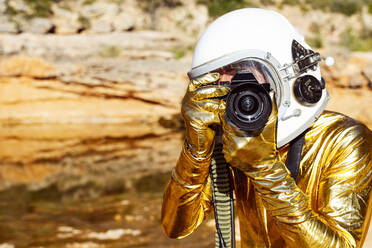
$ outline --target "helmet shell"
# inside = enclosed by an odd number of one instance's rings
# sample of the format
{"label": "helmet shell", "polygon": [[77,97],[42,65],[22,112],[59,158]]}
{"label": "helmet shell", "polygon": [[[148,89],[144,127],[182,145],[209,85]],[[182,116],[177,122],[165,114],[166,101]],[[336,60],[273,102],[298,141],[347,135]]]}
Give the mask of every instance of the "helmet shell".
{"label": "helmet shell", "polygon": [[296,40],[307,49],[310,48],[305,42],[303,36],[289,23],[287,19],[280,14],[274,11],[255,8],[246,8],[230,12],[216,19],[204,32],[197,43],[194,52],[192,63],[192,68],[194,68],[231,53],[242,50],[253,49],[259,50],[271,53],[281,64],[292,63],[291,45],[293,40]]}
{"label": "helmet shell", "polygon": [[[275,92],[277,101],[278,113],[277,146],[280,148],[295,138],[310,126],[320,115],[323,111],[328,101],[329,97],[326,89],[322,89],[322,97],[318,103],[307,106],[302,104],[296,99],[292,89],[297,76],[287,77],[283,74],[289,75],[286,68],[283,72],[283,68],[291,67],[294,62],[292,54],[292,44],[294,40],[306,49],[311,49],[309,45],[305,42],[304,37],[289,22],[285,17],[274,11],[255,8],[248,8],[232,11],[216,19],[204,32],[200,38],[195,48],[192,63],[192,70],[188,73],[191,80],[204,74],[218,69],[224,66],[246,58],[250,59],[258,58],[272,65],[272,69],[276,71],[279,79],[276,83]],[[321,75],[319,65],[316,68],[310,69],[299,76],[312,75],[321,82]]]}

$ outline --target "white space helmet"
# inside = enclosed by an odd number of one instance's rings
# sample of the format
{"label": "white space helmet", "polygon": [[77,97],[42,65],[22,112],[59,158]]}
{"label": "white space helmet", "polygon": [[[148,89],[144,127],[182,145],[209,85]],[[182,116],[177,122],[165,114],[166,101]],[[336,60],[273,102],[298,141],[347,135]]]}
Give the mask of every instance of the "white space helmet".
{"label": "white space helmet", "polygon": [[273,11],[254,8],[248,8],[230,12],[216,19],[204,32],[198,42],[194,51],[192,69],[188,73],[190,79],[194,79],[207,73],[228,67],[236,68],[242,65],[259,68],[267,82],[275,93],[278,112],[277,145],[280,148],[295,138],[308,128],[322,113],[328,101],[329,97],[324,85],[318,64],[321,59],[319,53],[313,52],[308,44],[304,41],[304,37],[291,25],[285,17]]}

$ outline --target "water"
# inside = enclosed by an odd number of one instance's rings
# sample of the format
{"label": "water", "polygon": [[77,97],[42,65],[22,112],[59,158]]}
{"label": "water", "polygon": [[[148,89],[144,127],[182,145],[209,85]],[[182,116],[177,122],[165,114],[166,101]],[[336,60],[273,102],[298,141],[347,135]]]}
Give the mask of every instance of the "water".
{"label": "water", "polygon": [[173,130],[160,134],[148,134],[134,135],[133,131],[128,131],[131,127],[119,125],[45,125],[36,126],[32,125],[21,125],[2,127],[0,134],[0,190],[0,247],[35,247],[66,247],[70,248],[83,247],[213,247],[214,231],[212,220],[207,221],[191,236],[181,240],[171,240],[164,235],[160,223],[160,216],[163,190],[170,177],[170,169],[175,165],[182,142],[182,133]]}
{"label": "water", "polygon": [[[172,130],[161,134],[135,133],[136,128],[122,125],[30,125],[0,127],[0,248],[18,248],[29,247],[33,248],[50,247],[82,248],[171,247],[193,248],[198,247],[214,247],[214,222],[211,216],[190,236],[180,240],[171,240],[164,235],[160,223],[160,216],[163,190],[170,176],[170,170],[175,164],[181,148],[182,140],[182,133]],[[372,238],[368,235],[364,247],[372,247]]]}
{"label": "water", "polygon": [[63,200],[56,196],[57,192],[51,189],[50,192],[30,193],[22,187],[5,192],[1,195],[0,216],[1,225],[0,230],[0,240],[16,247],[146,247],[213,247],[213,228],[204,224],[194,235],[182,240],[170,240],[163,234],[160,224],[160,213],[162,197],[162,189],[165,183],[165,174],[151,176],[160,184],[153,184],[153,191],[148,187],[140,187],[137,192],[107,195],[83,201]]}

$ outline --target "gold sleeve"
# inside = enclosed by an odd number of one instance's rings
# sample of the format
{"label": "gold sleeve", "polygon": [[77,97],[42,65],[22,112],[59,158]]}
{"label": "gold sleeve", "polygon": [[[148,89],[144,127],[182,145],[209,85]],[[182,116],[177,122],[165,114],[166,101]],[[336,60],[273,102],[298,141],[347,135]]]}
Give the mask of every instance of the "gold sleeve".
{"label": "gold sleeve", "polygon": [[192,233],[201,223],[205,219],[206,214],[210,212],[212,205],[211,183],[208,176],[209,174],[209,167],[211,160],[211,154],[203,159],[196,159],[188,152],[186,143],[185,143],[178,161],[176,167],[173,169],[171,179],[166,187],[163,197],[161,220],[163,229],[167,236],[171,238],[182,238]]}
{"label": "gold sleeve", "polygon": [[288,247],[361,247],[368,229],[371,208],[370,203],[372,164],[372,134],[365,126],[358,124],[345,128],[340,132],[335,132],[323,140],[314,142],[323,142],[323,155],[320,161],[314,161],[320,165],[318,174],[319,178],[317,199],[310,202],[308,197],[312,197],[302,192],[291,176],[283,162],[278,159],[273,163],[261,166],[262,170],[258,171],[246,172],[262,200],[267,211],[274,219],[280,234]]}

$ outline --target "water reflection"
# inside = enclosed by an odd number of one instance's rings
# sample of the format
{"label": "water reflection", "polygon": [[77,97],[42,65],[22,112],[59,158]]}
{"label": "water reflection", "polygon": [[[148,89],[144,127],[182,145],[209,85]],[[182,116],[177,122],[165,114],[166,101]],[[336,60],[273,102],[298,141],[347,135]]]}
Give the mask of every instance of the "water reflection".
{"label": "water reflection", "polygon": [[[108,125],[62,124],[26,125],[2,126],[0,130],[0,221],[0,247],[153,247],[210,247],[213,237],[213,229],[204,225],[198,234],[180,241],[170,240],[164,236],[160,226],[160,212],[163,190],[169,178],[169,171],[174,165],[179,153],[182,141],[182,133],[169,129],[159,130],[155,133],[147,126],[141,127],[140,122],[133,125],[112,124]],[[210,239],[201,237],[210,235]]]}
{"label": "water reflection", "polygon": [[[160,214],[163,190],[169,178],[169,172],[177,160],[182,142],[182,133],[170,129],[159,133],[152,133],[148,127],[115,125],[35,125],[9,126],[0,128],[0,210],[0,248],[46,247],[88,248],[105,247],[113,248],[138,247],[214,247],[214,222],[211,216],[190,236],[181,240],[169,240],[163,233],[160,226]],[[364,247],[370,247],[371,240],[368,236]]]}
{"label": "water reflection", "polygon": [[0,210],[0,220],[4,225],[0,225],[0,240],[16,247],[182,247],[211,247],[213,239],[213,228],[203,225],[200,231],[190,237],[183,240],[170,240],[165,237],[160,227],[160,212],[162,191],[169,177],[169,173],[157,173],[139,178],[134,185],[138,186],[134,191],[121,194],[106,195],[92,199],[82,201],[68,200],[62,200],[58,196],[59,192],[54,189],[48,189],[51,191],[30,192],[24,187],[19,187],[3,192],[0,196],[1,201]]}

